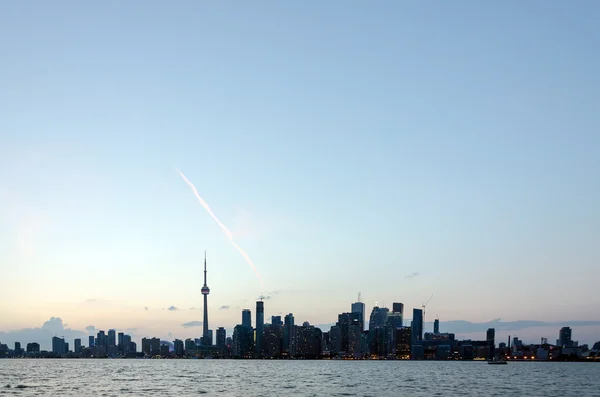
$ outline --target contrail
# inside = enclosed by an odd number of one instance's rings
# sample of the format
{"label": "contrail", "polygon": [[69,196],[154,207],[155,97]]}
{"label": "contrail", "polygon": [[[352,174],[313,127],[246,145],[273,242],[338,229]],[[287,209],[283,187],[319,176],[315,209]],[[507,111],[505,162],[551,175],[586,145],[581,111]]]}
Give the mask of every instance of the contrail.
{"label": "contrail", "polygon": [[195,186],[186,177],[177,167],[176,169],[185,182],[189,185],[197,199],[204,208],[219,226],[228,238],[230,242],[233,246],[243,257],[246,261],[251,267],[259,279],[262,286],[263,284],[262,278],[257,270],[254,264],[245,251],[238,245],[234,242],[232,233],[216,216],[212,211],[208,205],[199,194]]}

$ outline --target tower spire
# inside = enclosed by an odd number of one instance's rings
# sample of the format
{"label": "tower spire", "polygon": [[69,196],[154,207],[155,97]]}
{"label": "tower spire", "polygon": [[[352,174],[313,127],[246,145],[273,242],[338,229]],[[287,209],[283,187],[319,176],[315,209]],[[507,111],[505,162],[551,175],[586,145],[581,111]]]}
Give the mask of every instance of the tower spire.
{"label": "tower spire", "polygon": [[207,266],[206,261],[206,250],[205,250],[204,267],[204,286],[208,285],[207,284],[207,271],[206,264]]}

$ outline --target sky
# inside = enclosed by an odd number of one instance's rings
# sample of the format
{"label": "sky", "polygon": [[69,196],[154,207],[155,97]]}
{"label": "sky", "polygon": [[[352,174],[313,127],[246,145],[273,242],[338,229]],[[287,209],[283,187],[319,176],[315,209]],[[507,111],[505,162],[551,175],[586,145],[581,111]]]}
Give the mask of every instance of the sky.
{"label": "sky", "polygon": [[[135,329],[138,335],[200,336],[201,327],[182,327],[184,323],[201,320],[202,262],[207,251],[210,325],[231,328],[241,321],[241,308],[254,308],[257,297],[265,295],[265,317],[293,312],[297,323],[330,324],[361,295],[369,313],[373,306],[403,301],[409,316],[433,295],[426,309],[426,320],[485,322],[531,320],[553,323],[598,320],[600,271],[600,73],[600,2],[582,0],[574,3],[538,1],[411,1],[204,2],[180,0],[133,2],[1,2],[0,7],[0,277],[0,332],[34,328],[59,318],[72,329]],[[176,170],[181,170],[258,269],[263,284]],[[542,336],[555,339],[559,328]]]}

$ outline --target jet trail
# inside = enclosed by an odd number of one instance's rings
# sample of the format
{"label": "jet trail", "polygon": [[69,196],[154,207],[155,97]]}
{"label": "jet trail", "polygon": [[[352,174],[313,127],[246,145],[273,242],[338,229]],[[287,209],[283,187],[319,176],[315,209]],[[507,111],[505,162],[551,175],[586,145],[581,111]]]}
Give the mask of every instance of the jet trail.
{"label": "jet trail", "polygon": [[219,226],[224,233],[228,238],[230,242],[237,251],[242,255],[245,260],[251,267],[259,279],[262,286],[263,284],[262,278],[257,270],[254,264],[245,251],[238,245],[234,242],[232,233],[216,216],[212,211],[208,205],[199,194],[196,188],[177,167],[176,169],[185,182],[187,183],[200,203],[209,214]]}

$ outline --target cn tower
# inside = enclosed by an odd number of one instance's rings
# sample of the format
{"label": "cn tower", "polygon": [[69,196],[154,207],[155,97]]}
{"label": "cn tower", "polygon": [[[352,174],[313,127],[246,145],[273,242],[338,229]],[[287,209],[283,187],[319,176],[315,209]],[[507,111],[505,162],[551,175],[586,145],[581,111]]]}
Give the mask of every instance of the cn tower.
{"label": "cn tower", "polygon": [[206,252],[205,250],[204,271],[204,284],[201,291],[204,297],[204,308],[203,331],[203,344],[206,345],[210,343],[209,338],[208,314],[207,301],[207,297],[210,292],[210,290],[207,284],[207,280],[206,257]]}

